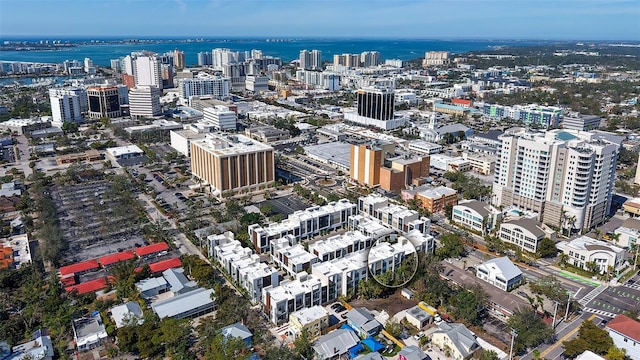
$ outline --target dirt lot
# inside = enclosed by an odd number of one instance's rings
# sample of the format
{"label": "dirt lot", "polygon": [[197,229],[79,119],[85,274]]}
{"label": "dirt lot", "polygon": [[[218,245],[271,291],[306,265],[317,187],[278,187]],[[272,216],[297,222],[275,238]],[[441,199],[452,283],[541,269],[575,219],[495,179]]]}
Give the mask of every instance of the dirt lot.
{"label": "dirt lot", "polygon": [[349,304],[354,307],[364,307],[370,310],[385,310],[389,315],[391,317],[397,313],[417,305],[419,301],[416,299],[408,300],[401,295],[401,288],[398,288],[395,293],[387,298],[370,300],[360,300],[360,299],[352,301]]}

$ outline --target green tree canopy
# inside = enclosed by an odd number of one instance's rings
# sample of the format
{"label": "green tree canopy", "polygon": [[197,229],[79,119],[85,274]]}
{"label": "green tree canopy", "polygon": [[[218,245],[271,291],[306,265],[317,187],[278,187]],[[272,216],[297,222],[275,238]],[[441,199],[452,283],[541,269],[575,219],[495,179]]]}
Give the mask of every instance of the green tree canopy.
{"label": "green tree canopy", "polygon": [[506,324],[517,332],[517,336],[515,341],[514,350],[516,353],[520,353],[529,348],[537,346],[547,340],[550,339],[553,334],[553,329],[542,321],[542,318],[535,312],[530,309],[516,311],[509,319]]}

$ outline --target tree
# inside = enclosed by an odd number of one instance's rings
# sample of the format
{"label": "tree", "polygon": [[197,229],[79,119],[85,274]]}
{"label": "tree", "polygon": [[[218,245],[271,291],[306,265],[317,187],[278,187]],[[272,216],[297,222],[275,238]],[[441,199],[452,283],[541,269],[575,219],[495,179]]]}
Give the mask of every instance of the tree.
{"label": "tree", "polygon": [[541,317],[535,312],[529,309],[517,310],[509,319],[507,323],[508,326],[516,331],[518,335],[515,341],[514,350],[516,353],[520,353],[526,349],[537,346],[547,340],[551,338],[554,332],[551,328],[543,322]]}
{"label": "tree", "polygon": [[274,208],[273,204],[268,203],[264,203],[266,204],[261,205],[259,209],[261,213],[265,216],[269,216],[273,213],[274,209]]}
{"label": "tree", "polygon": [[610,348],[614,346],[613,341],[606,330],[598,328],[592,321],[585,320],[581,325],[579,329],[577,338],[563,342],[564,352],[569,357],[574,357],[588,350],[600,355],[604,355],[608,353]]}
{"label": "tree", "polygon": [[474,286],[467,289],[461,289],[453,298],[453,303],[454,309],[452,313],[455,317],[471,324],[478,324],[480,320],[480,315],[482,311],[488,304],[488,296],[480,286]]}
{"label": "tree", "polygon": [[536,253],[537,255],[543,258],[553,257],[557,254],[558,250],[555,245],[555,242],[545,237],[538,244],[538,245]]}
{"label": "tree", "polygon": [[442,235],[441,240],[441,247],[436,250],[436,255],[441,258],[455,258],[459,257],[464,254],[465,250],[461,239],[459,235],[452,233]]}
{"label": "tree", "polygon": [[400,323],[396,322],[391,319],[389,319],[386,323],[384,329],[390,334],[394,337],[399,338],[402,333],[403,329],[403,327]]}
{"label": "tree", "polygon": [[498,354],[494,351],[481,349],[478,353],[478,360],[499,360]]}
{"label": "tree", "polygon": [[608,350],[608,351],[605,357],[608,360],[624,360],[627,358],[626,355],[626,349],[621,349],[617,347],[613,346]]}
{"label": "tree", "polygon": [[296,353],[301,357],[307,359],[312,359],[315,353],[312,347],[312,343],[310,340],[310,336],[308,330],[304,329],[297,337],[294,342],[294,348]]}

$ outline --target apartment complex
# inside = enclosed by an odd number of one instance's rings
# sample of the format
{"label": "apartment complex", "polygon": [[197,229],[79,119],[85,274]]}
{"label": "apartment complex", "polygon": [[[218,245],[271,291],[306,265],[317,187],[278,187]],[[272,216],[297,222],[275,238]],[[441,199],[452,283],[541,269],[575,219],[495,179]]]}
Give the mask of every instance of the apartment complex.
{"label": "apartment complex", "polygon": [[300,68],[307,70],[322,70],[322,52],[319,50],[310,50],[312,51],[305,50],[301,50],[299,58]]}
{"label": "apartment complex", "polygon": [[264,252],[269,250],[271,241],[289,235],[293,235],[296,240],[304,239],[318,234],[324,231],[328,232],[346,226],[349,218],[356,213],[356,206],[346,199],[342,199],[323,206],[316,206],[295,212],[286,219],[279,223],[273,223],[264,227],[258,224],[249,225],[248,232],[255,249],[259,253]]}
{"label": "apartment complex", "polygon": [[522,105],[506,106],[494,104],[485,104],[482,109],[483,114],[491,118],[500,119],[506,118],[522,122],[525,125],[535,125],[543,128],[547,128],[551,126],[556,126],[560,125],[560,121],[562,114],[562,109],[558,107],[533,105]]}
{"label": "apartment complex", "polygon": [[446,66],[450,64],[450,52],[442,51],[425,51],[425,57],[423,61],[423,66],[427,67],[432,66]]}
{"label": "apartment complex", "polygon": [[321,306],[312,306],[314,307],[307,308],[291,313],[289,317],[289,332],[294,339],[304,331],[308,331],[309,340],[313,340],[323,334],[326,329],[329,325],[329,315],[326,309]]}
{"label": "apartment complex", "polygon": [[388,198],[382,196],[377,194],[371,194],[371,195],[360,197],[358,201],[358,212],[363,215],[373,218],[383,225],[396,231],[403,233],[408,233],[415,230],[424,235],[429,235],[430,219],[420,216],[418,212],[401,205],[390,204]]}
{"label": "apartment complex", "polygon": [[49,93],[52,115],[54,123],[73,122],[82,121],[82,101],[87,102],[86,92],[83,98],[77,95],[73,90],[59,89],[49,89]]}
{"label": "apartment complex", "polygon": [[221,194],[228,191],[249,190],[254,190],[262,186],[266,186],[275,180],[275,172],[273,148],[241,135],[209,134],[203,139],[190,141],[192,173],[195,177],[204,181]]}
{"label": "apartment complex", "polygon": [[194,78],[179,79],[178,84],[179,94],[182,99],[188,99],[192,96],[201,96],[210,95],[218,99],[229,96],[230,92],[230,80],[228,77],[214,76],[207,75],[202,77]]}
{"label": "apartment complex", "polygon": [[585,132],[570,130],[553,130],[542,133],[520,128],[511,128],[499,137],[501,144],[497,162],[492,202],[496,206],[509,206],[514,205],[521,209],[534,211],[539,214],[539,220],[546,224],[576,231],[583,229],[589,229],[604,222],[610,208],[618,154],[622,138],[604,132]]}
{"label": "apartment complex", "polygon": [[292,280],[284,281],[277,286],[271,286],[263,288],[262,302],[264,306],[264,310],[271,322],[275,324],[281,324],[290,318],[288,314],[328,302],[321,297],[321,294],[323,285],[319,279],[313,275],[309,275],[305,273],[300,273],[296,279]]}
{"label": "apartment complex", "polygon": [[297,244],[297,239],[292,235],[287,235],[279,239],[271,240],[270,245],[270,251],[271,261],[277,266],[292,276],[300,272],[306,271],[308,272],[311,270],[311,266],[318,261],[318,258],[304,249],[303,245]]}

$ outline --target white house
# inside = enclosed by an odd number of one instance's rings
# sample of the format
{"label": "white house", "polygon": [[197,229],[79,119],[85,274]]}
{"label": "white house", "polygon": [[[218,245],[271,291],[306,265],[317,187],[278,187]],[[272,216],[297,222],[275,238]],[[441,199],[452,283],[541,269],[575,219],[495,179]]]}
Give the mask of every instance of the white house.
{"label": "white house", "polygon": [[606,272],[609,266],[616,270],[620,269],[623,265],[624,261],[624,249],[621,248],[604,241],[596,240],[586,236],[583,236],[570,241],[562,241],[556,244],[557,249],[568,256],[567,261],[568,263],[587,270],[587,263],[594,262],[598,267],[600,273]]}
{"label": "white house", "polygon": [[490,260],[478,265],[476,274],[478,278],[491,284],[505,291],[509,291],[522,281],[522,271],[517,267],[506,257],[501,257]]}
{"label": "white house", "polygon": [[451,324],[444,322],[439,325],[437,330],[433,333],[431,339],[433,344],[443,350],[448,349],[450,352],[452,359],[461,360],[470,358],[480,347],[473,333],[462,324],[456,323]]}
{"label": "white house", "polygon": [[616,347],[626,350],[626,356],[631,359],[640,359],[640,322],[637,321],[625,315],[618,315],[607,324],[606,328]]}

